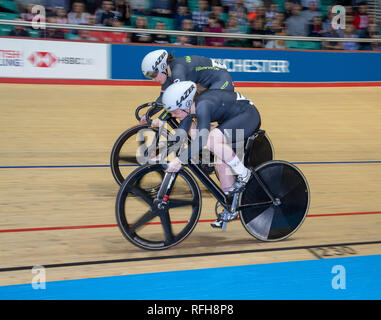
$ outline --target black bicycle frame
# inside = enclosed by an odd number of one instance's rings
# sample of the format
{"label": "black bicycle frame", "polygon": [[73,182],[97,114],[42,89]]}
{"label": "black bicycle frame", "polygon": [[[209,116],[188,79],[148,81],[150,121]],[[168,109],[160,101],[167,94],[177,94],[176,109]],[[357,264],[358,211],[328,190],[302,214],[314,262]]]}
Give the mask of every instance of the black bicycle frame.
{"label": "black bicycle frame", "polygon": [[[214,180],[209,177],[203,170],[200,165],[192,162],[192,159],[190,159],[191,162],[187,164],[188,167],[193,173],[205,186],[221,204],[221,205],[227,209],[229,209],[230,205],[227,200],[227,197],[220,187],[216,184]],[[237,209],[238,210],[243,207],[251,206],[254,207],[272,204],[276,201],[273,197],[269,191],[267,187],[260,177],[254,171],[254,176],[266,194],[270,199],[270,201],[243,205],[244,206],[238,206]],[[179,125],[176,119],[171,117],[167,121],[168,125],[173,129],[177,129]],[[155,106],[150,108],[147,112],[147,120],[150,120],[150,113],[154,108]],[[188,141],[191,142],[191,139],[188,134]]]}
{"label": "black bicycle frame", "polygon": [[[188,167],[193,173],[205,186],[213,195],[224,207],[227,206],[227,198],[223,191],[221,189],[203,170],[199,164],[193,163],[192,164],[192,159],[190,159],[190,163],[187,164]],[[174,129],[178,128],[179,124],[175,119],[171,117],[167,122],[172,129]],[[191,139],[188,135],[188,141],[191,141]]]}

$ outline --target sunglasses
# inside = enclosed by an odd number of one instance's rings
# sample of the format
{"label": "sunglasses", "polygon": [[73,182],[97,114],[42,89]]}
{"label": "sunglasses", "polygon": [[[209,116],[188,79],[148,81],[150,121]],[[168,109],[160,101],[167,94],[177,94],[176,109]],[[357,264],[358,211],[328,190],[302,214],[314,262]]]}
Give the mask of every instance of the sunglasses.
{"label": "sunglasses", "polygon": [[153,71],[151,72],[147,72],[143,75],[146,75],[144,76],[150,79],[153,79],[157,77],[158,73],[157,71]]}

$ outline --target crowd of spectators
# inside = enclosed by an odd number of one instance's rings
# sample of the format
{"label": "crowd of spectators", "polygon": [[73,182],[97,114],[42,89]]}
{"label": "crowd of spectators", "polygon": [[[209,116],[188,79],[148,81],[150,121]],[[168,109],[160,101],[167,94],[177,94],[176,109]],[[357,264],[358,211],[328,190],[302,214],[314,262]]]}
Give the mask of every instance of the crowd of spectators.
{"label": "crowd of spectators", "polygon": [[[35,14],[31,9],[36,5],[43,5],[46,10],[46,21],[51,23],[70,24],[164,30],[168,29],[190,31],[239,34],[296,36],[344,38],[380,38],[380,29],[374,16],[368,13],[368,3],[357,0],[211,0],[113,0],[16,0],[18,15],[14,19],[32,21]],[[147,30],[139,33],[54,29],[39,30],[38,37],[92,41],[147,43],[189,45],[267,48],[292,48],[291,41],[277,40],[252,39],[217,37],[175,36],[163,34],[152,34]],[[315,49],[338,50],[381,50],[381,43],[327,41],[313,42],[319,46]],[[330,9],[337,4],[345,7],[345,28],[335,28],[332,22],[336,14]],[[22,37],[31,36],[30,28],[16,26],[7,35]],[[2,7],[0,2],[0,12],[5,12]]]}

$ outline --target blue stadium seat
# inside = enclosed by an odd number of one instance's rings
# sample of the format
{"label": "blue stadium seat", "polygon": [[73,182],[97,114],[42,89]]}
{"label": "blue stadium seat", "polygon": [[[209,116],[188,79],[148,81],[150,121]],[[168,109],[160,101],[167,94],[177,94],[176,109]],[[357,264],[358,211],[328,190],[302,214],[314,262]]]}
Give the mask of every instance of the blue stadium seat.
{"label": "blue stadium seat", "polygon": [[15,20],[13,19],[17,18],[21,16],[19,14],[11,13],[4,12],[0,12],[0,19],[9,20]]}
{"label": "blue stadium seat", "polygon": [[38,30],[32,29],[28,29],[27,32],[28,32],[30,37],[39,38],[40,36],[40,31]]}
{"label": "blue stadium seat", "polygon": [[11,26],[4,25],[0,25],[0,36],[7,36],[11,31],[12,29],[13,31],[13,27]]}

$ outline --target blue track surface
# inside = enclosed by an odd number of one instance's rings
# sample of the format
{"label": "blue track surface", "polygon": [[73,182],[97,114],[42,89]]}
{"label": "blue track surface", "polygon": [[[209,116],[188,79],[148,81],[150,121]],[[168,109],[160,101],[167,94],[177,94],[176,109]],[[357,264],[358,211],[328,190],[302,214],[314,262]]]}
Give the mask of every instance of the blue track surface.
{"label": "blue track surface", "polygon": [[[46,269],[46,288],[37,290],[33,289],[31,284],[7,286],[0,287],[0,299],[5,300],[11,299],[16,300],[43,299],[56,300],[65,299],[80,300],[84,299],[121,300],[196,300],[200,299],[219,300],[252,300],[256,299],[289,300],[299,299],[308,300],[324,299],[333,300],[337,299],[376,300],[381,299],[381,255],[364,256],[327,259],[240,266],[156,273],[73,280],[49,282],[49,269]],[[31,279],[35,276],[31,273]]]}

